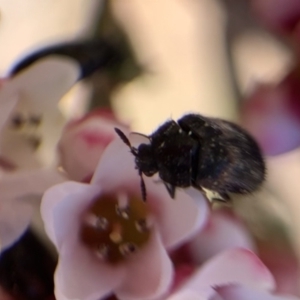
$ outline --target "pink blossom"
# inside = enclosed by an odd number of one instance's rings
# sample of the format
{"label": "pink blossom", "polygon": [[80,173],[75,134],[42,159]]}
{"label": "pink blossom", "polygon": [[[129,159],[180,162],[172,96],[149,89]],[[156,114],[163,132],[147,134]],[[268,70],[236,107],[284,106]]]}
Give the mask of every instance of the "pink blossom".
{"label": "pink blossom", "polygon": [[292,150],[300,145],[300,81],[296,70],[289,74],[282,82],[277,85],[259,86],[245,102],[241,114],[242,125],[254,136],[262,148],[263,152],[268,155],[277,155]]}
{"label": "pink blossom", "polygon": [[264,300],[271,299],[269,300],[299,299],[292,296],[278,296],[271,293],[275,288],[275,282],[270,272],[253,252],[242,248],[235,248],[221,253],[215,256],[208,261],[177,291],[167,298],[167,300],[191,300],[195,299],[208,300],[245,300],[249,299]]}
{"label": "pink blossom", "polygon": [[257,249],[253,239],[245,225],[243,223],[233,212],[226,209],[220,209],[215,211],[212,211],[210,217],[204,227],[191,239],[185,244],[171,253],[172,260],[175,266],[176,276],[173,285],[173,289],[175,289],[188,279],[195,270],[202,264],[216,255],[224,251],[238,247],[244,248],[253,251]]}
{"label": "pink blossom", "polygon": [[281,33],[291,33],[295,29],[299,22],[300,18],[300,4],[298,0],[252,0],[253,9],[262,22],[272,29]]}
{"label": "pink blossom", "polygon": [[125,133],[129,129],[118,121],[111,111],[102,109],[98,109],[87,114],[83,117],[77,120],[70,121],[64,129],[58,145],[60,160],[61,165],[67,173],[70,179],[80,181],[92,176],[92,175],[101,156],[106,146],[118,135],[115,133],[114,126],[122,129]]}
{"label": "pink blossom", "polygon": [[188,251],[191,256],[192,261],[198,264],[202,263],[225,250],[240,247],[250,250],[255,251],[255,243],[248,230],[241,220],[236,216],[234,215],[232,211],[221,209],[223,210],[217,210],[212,212],[209,219],[204,228],[189,241],[187,245]]}
{"label": "pink blossom", "polygon": [[[66,299],[96,300],[101,299],[113,293],[120,299],[155,299],[160,297],[169,290],[174,275],[172,263],[166,249],[172,249],[190,238],[199,228],[203,227],[208,215],[208,207],[205,199],[200,193],[196,193],[192,196],[182,191],[178,191],[176,199],[172,200],[169,196],[163,184],[155,182],[152,178],[145,178],[147,193],[147,202],[141,201],[140,179],[134,167],[134,157],[129,151],[127,146],[120,140],[116,138],[104,151],[90,184],[85,184],[74,182],[67,182],[51,188],[44,195],[41,207],[42,216],[47,234],[55,245],[59,253],[59,261],[55,275],[55,292],[57,300]],[[134,229],[126,229],[127,223],[133,224],[143,232],[142,238]],[[96,224],[102,224],[99,231]],[[108,216],[105,212],[113,210]],[[103,235],[98,237],[99,232]]]}
{"label": "pink blossom", "polygon": [[257,17],[271,29],[281,34],[287,35],[291,41],[290,45],[295,55],[296,61],[293,68],[287,76],[279,83],[275,85],[263,86],[259,86],[256,90],[247,100],[243,111],[241,120],[259,141],[266,155],[277,155],[292,150],[300,145],[300,91],[299,87],[300,79],[299,75],[300,33],[300,2],[297,0],[250,0]]}

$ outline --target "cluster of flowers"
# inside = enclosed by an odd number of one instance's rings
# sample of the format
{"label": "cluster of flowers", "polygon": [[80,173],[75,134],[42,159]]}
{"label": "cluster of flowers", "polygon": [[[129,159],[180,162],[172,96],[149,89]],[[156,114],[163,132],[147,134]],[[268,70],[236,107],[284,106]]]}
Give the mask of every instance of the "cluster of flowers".
{"label": "cluster of flowers", "polygon": [[[72,121],[64,127],[58,145],[59,166],[63,168],[63,174],[54,166],[30,168],[19,165],[3,151],[1,155],[1,239],[3,248],[9,247],[24,231],[30,220],[30,203],[25,199],[44,194],[41,205],[41,212],[47,234],[55,246],[59,255],[58,265],[55,274],[55,294],[57,299],[79,299],[86,300],[109,299],[113,294],[120,299],[298,299],[292,296],[275,296],[276,284],[272,274],[254,252],[255,248],[250,236],[239,220],[226,211],[211,211],[207,201],[200,192],[190,190],[178,191],[175,201],[170,198],[164,186],[152,178],[145,178],[148,196],[146,203],[141,200],[140,180],[134,164],[134,159],[127,147],[115,134],[114,127],[122,128],[134,146],[144,142],[145,137],[129,134],[129,128],[117,121],[110,111],[96,110],[78,120]],[[49,108],[41,107],[41,99],[46,99],[46,104],[56,108],[56,102],[77,79],[77,69],[68,63],[61,68],[52,57],[40,60],[17,75],[3,82],[0,91],[3,143],[9,142],[5,135],[12,136],[11,131],[23,131],[24,145],[32,140],[32,134],[48,139],[42,132],[44,115],[51,114]],[[62,77],[49,80],[40,76],[45,64],[48,70],[53,67]],[[29,114],[24,119],[24,110],[17,110],[18,104],[29,99],[34,105],[26,105]],[[36,157],[36,148],[32,147],[27,153],[29,159]],[[26,125],[36,126],[35,130],[27,132]],[[35,118],[38,109],[39,120]],[[36,79],[42,80],[37,86]],[[53,94],[52,88],[59,92]]]}

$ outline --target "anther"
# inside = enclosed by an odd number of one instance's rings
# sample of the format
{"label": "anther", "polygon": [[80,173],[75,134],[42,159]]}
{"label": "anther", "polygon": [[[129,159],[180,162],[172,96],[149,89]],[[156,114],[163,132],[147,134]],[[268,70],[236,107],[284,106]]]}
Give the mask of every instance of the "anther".
{"label": "anther", "polygon": [[149,225],[146,219],[139,219],[141,220],[137,220],[135,223],[135,226],[138,231],[141,232],[145,232],[149,231]]}
{"label": "anther", "polygon": [[97,257],[103,260],[105,260],[108,256],[109,249],[107,245],[103,244],[99,245],[98,246],[96,252]]}
{"label": "anther", "polygon": [[12,126],[17,129],[20,129],[25,123],[25,122],[24,118],[20,115],[18,115],[20,114],[16,115],[12,118],[11,123],[12,121]]}
{"label": "anther", "polygon": [[37,127],[41,124],[42,118],[41,116],[37,115],[31,115],[29,118],[29,123],[36,127]]}
{"label": "anther", "polygon": [[32,136],[28,138],[28,142],[34,149],[35,150],[39,147],[42,141],[43,140],[39,137],[35,136]]}
{"label": "anther", "polygon": [[89,215],[85,217],[85,222],[86,224],[91,226],[100,230],[106,230],[108,227],[109,223],[107,219],[103,217],[95,215],[96,214],[89,214]]}
{"label": "anther", "polygon": [[106,218],[102,217],[98,216],[100,217],[97,217],[97,219],[95,225],[96,228],[102,230],[106,230],[108,227],[108,220]]}
{"label": "anther", "polygon": [[120,206],[118,203],[116,206],[116,211],[117,215],[118,215],[125,219],[129,219],[130,208],[129,206],[125,206],[121,207]]}
{"label": "anther", "polygon": [[126,242],[128,243],[124,243],[119,246],[119,250],[122,255],[125,256],[130,255],[128,254],[134,253],[137,249],[136,245],[130,242]]}

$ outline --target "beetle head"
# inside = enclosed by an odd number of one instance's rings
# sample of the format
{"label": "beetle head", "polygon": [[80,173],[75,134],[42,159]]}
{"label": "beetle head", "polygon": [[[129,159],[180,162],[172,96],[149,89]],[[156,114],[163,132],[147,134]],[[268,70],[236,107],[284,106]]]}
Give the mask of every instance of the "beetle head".
{"label": "beetle head", "polygon": [[158,172],[158,169],[152,149],[151,144],[147,145],[148,144],[142,144],[138,147],[136,155],[135,153],[135,160],[137,169],[144,174],[149,177],[154,175],[154,174]]}
{"label": "beetle head", "polygon": [[[129,140],[125,134],[119,129],[115,128],[116,133],[117,133],[123,142],[130,148],[130,152],[134,155],[135,159],[136,167],[138,170],[139,175],[141,180],[141,185],[142,197],[145,202],[146,198],[146,189],[142,174],[144,173],[147,176],[151,176],[156,172],[153,172],[153,155],[151,155],[151,145],[141,144],[138,149],[132,146]],[[147,175],[150,174],[152,175]]]}

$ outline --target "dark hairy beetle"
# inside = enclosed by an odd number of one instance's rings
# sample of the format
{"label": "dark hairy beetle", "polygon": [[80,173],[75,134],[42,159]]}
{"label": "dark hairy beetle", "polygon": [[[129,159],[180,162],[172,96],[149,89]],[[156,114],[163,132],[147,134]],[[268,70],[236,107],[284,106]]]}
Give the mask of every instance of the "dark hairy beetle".
{"label": "dark hairy beetle", "polygon": [[155,132],[148,136],[149,144],[142,143],[136,148],[132,146],[128,138],[118,128],[114,129],[135,157],[136,167],[141,177],[141,186],[143,199],[146,200],[146,190],[142,175],[151,176],[157,173],[165,185],[171,197],[175,198],[175,191],[177,187],[186,188],[191,186],[202,191],[207,189],[218,193],[222,201],[230,200],[229,193],[246,194],[255,191],[264,181],[266,170],[264,160],[258,145],[252,137],[243,129],[234,123],[220,119],[204,117],[198,114],[189,114],[184,116],[177,121],[171,120],[164,123]]}

